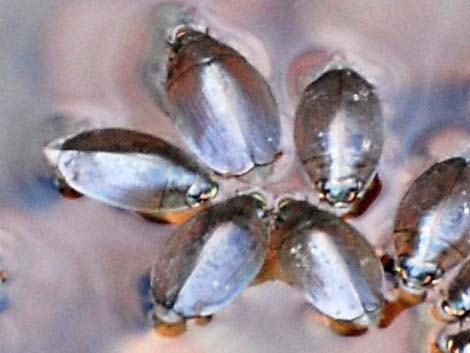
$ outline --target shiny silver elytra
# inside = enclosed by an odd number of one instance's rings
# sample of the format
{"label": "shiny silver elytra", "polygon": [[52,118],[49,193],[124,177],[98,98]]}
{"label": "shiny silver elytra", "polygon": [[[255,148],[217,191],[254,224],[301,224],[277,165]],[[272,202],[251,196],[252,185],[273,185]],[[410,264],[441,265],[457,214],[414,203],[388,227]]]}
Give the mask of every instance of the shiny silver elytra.
{"label": "shiny silver elytra", "polygon": [[45,147],[44,153],[49,163],[55,170],[59,179],[74,190],[89,197],[117,207],[150,215],[170,221],[173,213],[183,213],[215,197],[218,187],[201,168],[179,149],[156,137],[135,131],[122,129],[101,129],[83,132],[73,136],[56,140]]}
{"label": "shiny silver elytra", "polygon": [[305,202],[297,201],[288,201],[280,207],[278,221],[278,232],[280,239],[280,246],[278,250],[280,263],[290,282],[304,293],[308,301],[321,313],[334,320],[351,322],[355,321],[369,323],[368,315],[375,316],[381,309],[383,305],[383,294],[384,276],[381,264],[372,247],[360,233],[341,219],[332,214],[321,210]]}
{"label": "shiny silver elytra", "polygon": [[406,290],[416,293],[424,292],[425,288],[441,277],[446,271],[463,262],[464,258],[470,255],[470,167],[464,158],[451,158],[434,165],[417,178],[403,198],[400,203],[395,221],[394,238],[395,244],[397,271],[402,287]]}
{"label": "shiny silver elytra", "polygon": [[156,305],[155,312],[157,322],[173,325],[191,318],[210,316],[228,305],[253,281],[260,270],[267,252],[269,235],[265,221],[264,203],[253,196],[239,196],[217,205],[207,208],[176,229],[161,252],[151,272],[151,295]]}
{"label": "shiny silver elytra", "polygon": [[296,111],[295,130],[295,143],[299,157],[309,177],[315,186],[321,199],[338,208],[351,209],[361,200],[376,174],[376,168],[381,155],[383,143],[383,127],[382,108],[374,87],[358,74],[348,69],[328,71],[308,86],[304,91]]}
{"label": "shiny silver elytra", "polygon": [[[166,85],[168,107],[171,117],[182,132],[191,150],[203,162],[213,170],[223,175],[242,175],[256,166],[271,164],[280,153],[280,122],[278,108],[267,82],[255,68],[235,50],[215,40],[208,35],[186,26],[177,31],[168,62],[168,74]],[[153,94],[158,91],[155,86]],[[159,86],[158,80],[154,85]]]}

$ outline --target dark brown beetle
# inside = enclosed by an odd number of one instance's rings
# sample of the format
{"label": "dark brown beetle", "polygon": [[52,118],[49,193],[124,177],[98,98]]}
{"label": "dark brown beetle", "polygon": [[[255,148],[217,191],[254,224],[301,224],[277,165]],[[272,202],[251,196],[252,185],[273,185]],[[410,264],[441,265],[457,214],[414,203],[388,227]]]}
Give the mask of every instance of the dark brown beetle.
{"label": "dark brown beetle", "polygon": [[345,212],[353,212],[368,190],[376,176],[376,168],[381,155],[383,143],[383,127],[382,108],[374,87],[358,74],[350,69],[335,69],[325,73],[307,87],[304,91],[296,111],[295,130],[295,143],[299,157],[308,175],[318,192],[320,199]]}
{"label": "dark brown beetle", "polygon": [[[310,303],[321,313],[329,318],[332,325],[346,334],[353,334],[366,330],[371,318],[376,318],[384,304],[383,294],[384,276],[381,264],[372,247],[364,237],[355,229],[340,218],[305,202],[288,200],[282,203],[278,213],[278,226],[276,232],[279,239],[278,253],[281,266],[286,274],[287,281],[302,291]],[[344,329],[338,327],[342,325]]]}
{"label": "dark brown beetle", "polygon": [[[162,83],[155,79],[149,83],[152,95],[157,102],[165,101],[164,110],[168,110],[173,120],[183,134],[190,149],[203,162],[213,170],[224,175],[241,175],[260,165],[271,164],[281,152],[280,143],[281,132],[279,114],[276,102],[267,83],[260,73],[242,56],[232,48],[214,39],[207,34],[196,30],[188,25],[184,25],[177,28],[170,47],[167,65],[166,92],[162,93]],[[147,71],[162,66],[152,61],[160,61],[161,57],[152,57],[147,62]]]}
{"label": "dark brown beetle", "polygon": [[470,254],[470,167],[464,158],[457,157],[445,160],[434,165],[416,179],[400,203],[395,221],[394,237],[396,256],[396,269],[402,288],[407,291],[420,295],[424,292],[426,288],[442,277],[448,270],[462,263]]}
{"label": "dark brown beetle", "polygon": [[[468,263],[470,254],[470,165],[463,157],[455,157],[436,163],[419,176],[412,184],[400,203],[395,221],[394,237],[395,257],[388,268],[398,281],[399,288],[397,301],[389,305],[390,315],[382,326],[386,327],[402,311],[425,300],[428,293],[443,276],[451,280],[443,283],[445,287],[441,291],[441,296],[433,306],[433,314],[440,320],[448,322],[462,321],[468,316],[470,308],[469,293],[470,267]],[[460,266],[458,273],[452,278],[448,277],[456,266]],[[458,350],[444,350],[444,352],[458,352]]]}
{"label": "dark brown beetle", "polygon": [[122,129],[101,129],[82,132],[73,136],[52,141],[43,151],[49,163],[55,170],[58,178],[61,182],[79,193],[117,207],[142,213],[165,221],[180,222],[193,213],[195,208],[216,196],[218,189],[217,184],[211,180],[207,173],[182,151],[157,137],[135,131]]}
{"label": "dark brown beetle", "polygon": [[210,316],[231,303],[247,286],[251,284],[261,269],[268,249],[269,236],[264,202],[257,197],[249,196],[239,196],[217,205],[207,208],[176,229],[158,257],[151,274],[151,294],[155,304],[155,317],[157,325],[172,326],[183,324],[188,319]]}

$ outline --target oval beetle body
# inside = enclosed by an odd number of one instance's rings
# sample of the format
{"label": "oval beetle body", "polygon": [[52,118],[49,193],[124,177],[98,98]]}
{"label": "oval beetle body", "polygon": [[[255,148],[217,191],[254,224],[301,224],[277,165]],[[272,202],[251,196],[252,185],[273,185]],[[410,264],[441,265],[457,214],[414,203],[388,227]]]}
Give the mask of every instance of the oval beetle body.
{"label": "oval beetle body", "polygon": [[295,126],[295,143],[299,157],[310,179],[319,193],[319,198],[333,206],[346,212],[353,211],[365,194],[376,175],[376,170],[383,146],[383,127],[382,108],[374,87],[358,74],[348,69],[328,71],[308,86],[304,91],[296,111]]}
{"label": "oval beetle body", "polygon": [[408,291],[418,294],[424,292],[425,288],[437,280],[448,270],[461,263],[470,253],[470,167],[464,158],[452,158],[435,164],[415,180],[401,201],[395,221],[394,237],[396,257],[396,269],[402,288]]}
{"label": "oval beetle body", "polygon": [[279,210],[278,225],[277,229],[280,244],[278,250],[281,266],[286,273],[290,282],[304,293],[307,299],[319,312],[335,321],[350,322],[358,322],[361,326],[369,324],[367,316],[379,314],[383,304],[383,294],[384,276],[381,264],[372,247],[360,233],[341,219],[328,212],[321,210],[305,202],[297,201],[287,201]]}
{"label": "oval beetle body", "polygon": [[155,314],[157,321],[170,325],[175,325],[188,319],[209,316],[219,311],[233,301],[241,291],[251,284],[260,270],[267,252],[269,235],[265,218],[264,202],[251,196],[239,196],[220,204],[207,208],[176,229],[161,252],[151,272],[151,295],[155,305]]}
{"label": "oval beetle body", "polygon": [[242,175],[256,166],[271,164],[280,153],[280,120],[276,102],[266,81],[257,70],[246,61],[238,52],[203,33],[194,30],[188,27],[178,29],[168,64],[168,77],[166,83],[170,114],[175,123],[182,132],[189,147],[203,162],[213,170],[224,175]]}
{"label": "oval beetle body", "polygon": [[120,208],[150,215],[168,221],[178,220],[180,216],[187,217],[192,209],[216,196],[218,187],[201,168],[179,149],[156,137],[135,131],[122,129],[100,129],[86,131],[70,137],[53,141],[43,150],[46,158],[56,172],[58,178],[73,189],[89,197]]}

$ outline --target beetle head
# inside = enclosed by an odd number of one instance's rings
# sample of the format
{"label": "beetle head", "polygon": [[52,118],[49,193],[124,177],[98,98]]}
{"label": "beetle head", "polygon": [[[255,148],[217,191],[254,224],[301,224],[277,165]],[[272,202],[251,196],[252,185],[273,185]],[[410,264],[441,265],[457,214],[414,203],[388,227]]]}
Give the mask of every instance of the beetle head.
{"label": "beetle head", "polygon": [[342,208],[346,208],[351,207],[353,203],[357,200],[358,196],[362,189],[364,184],[362,181],[352,178],[341,181],[331,181],[323,180],[317,183],[317,188],[320,194],[320,199],[324,200],[334,207]]}
{"label": "beetle head", "polygon": [[214,198],[218,193],[218,185],[210,179],[206,178],[197,178],[193,183],[189,189],[187,190],[186,197],[187,202],[191,207],[195,207],[207,202]]}
{"label": "beetle head", "polygon": [[403,289],[416,293],[424,291],[426,287],[428,287],[441,277],[442,273],[442,269],[435,263],[426,261],[405,255],[399,257],[396,269],[396,272],[399,278],[400,284]]}

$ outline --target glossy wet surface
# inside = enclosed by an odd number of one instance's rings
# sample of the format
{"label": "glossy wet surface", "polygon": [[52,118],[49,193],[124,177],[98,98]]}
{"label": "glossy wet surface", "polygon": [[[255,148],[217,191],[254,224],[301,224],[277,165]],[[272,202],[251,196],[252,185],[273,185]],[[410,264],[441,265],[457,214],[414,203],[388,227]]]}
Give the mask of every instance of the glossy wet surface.
{"label": "glossy wet surface", "polygon": [[[142,279],[173,227],[146,222],[135,215],[117,210],[88,199],[68,200],[61,197],[54,189],[41,153],[43,144],[77,126],[125,126],[157,135],[184,147],[182,140],[168,118],[157,109],[142,87],[139,68],[148,44],[148,24],[157,5],[151,1],[16,1],[2,4],[0,40],[0,209],[0,267],[8,273],[8,280],[0,286],[0,342],[2,352],[14,353],[33,352],[120,352],[214,353],[249,352],[343,352],[347,346],[349,352],[424,352],[435,322],[422,306],[402,314],[388,329],[374,330],[360,338],[339,338],[319,323],[300,294],[280,283],[268,283],[250,289],[205,327],[191,327],[185,335],[175,339],[162,338],[148,328],[143,308],[142,292],[146,289]],[[284,156],[273,170],[280,182],[269,187],[275,198],[289,191],[304,193],[306,181],[294,158],[292,125],[295,105],[303,88],[318,75],[334,52],[340,52],[339,60],[352,61],[355,69],[375,85],[384,103],[386,145],[378,168],[383,188],[377,200],[363,216],[352,221],[375,245],[384,243],[393,228],[393,216],[400,199],[413,179],[436,161],[458,154],[470,155],[470,45],[469,4],[464,0],[425,9],[420,2],[390,5],[388,1],[359,4],[355,1],[319,4],[309,1],[235,1],[228,3],[195,0],[195,13],[216,37],[235,47],[267,78],[279,103],[284,131]]]}

